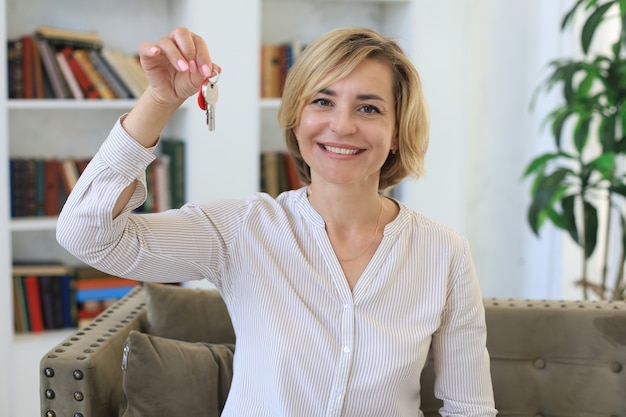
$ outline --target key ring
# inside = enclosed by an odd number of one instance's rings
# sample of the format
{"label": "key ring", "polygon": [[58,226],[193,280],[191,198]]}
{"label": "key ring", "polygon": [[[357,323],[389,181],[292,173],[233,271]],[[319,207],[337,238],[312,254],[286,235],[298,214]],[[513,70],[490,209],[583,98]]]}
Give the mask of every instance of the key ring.
{"label": "key ring", "polygon": [[216,84],[219,80],[219,74],[214,68],[212,73],[216,75],[212,77],[208,77],[204,79],[200,86],[198,94],[197,99],[198,104],[201,110],[205,111],[206,109],[206,102],[204,96],[204,91],[203,93],[204,88],[207,83]]}

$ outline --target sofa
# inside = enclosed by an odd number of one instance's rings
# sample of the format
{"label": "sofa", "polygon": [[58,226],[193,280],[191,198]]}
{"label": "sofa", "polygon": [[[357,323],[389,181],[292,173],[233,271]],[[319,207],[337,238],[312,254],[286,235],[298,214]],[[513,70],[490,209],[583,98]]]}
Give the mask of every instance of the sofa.
{"label": "sofa", "polygon": [[[50,417],[130,417],[160,415],[171,416],[219,416],[230,387],[235,336],[224,302],[216,291],[158,284],[144,284],[138,286],[85,327],[79,329],[45,354],[40,361],[41,416]],[[495,401],[500,416],[559,417],[571,416],[626,417],[626,303],[605,301],[559,301],[508,299],[484,299]],[[422,410],[425,416],[437,416],[441,403],[433,394],[434,371],[430,358],[422,374]]]}

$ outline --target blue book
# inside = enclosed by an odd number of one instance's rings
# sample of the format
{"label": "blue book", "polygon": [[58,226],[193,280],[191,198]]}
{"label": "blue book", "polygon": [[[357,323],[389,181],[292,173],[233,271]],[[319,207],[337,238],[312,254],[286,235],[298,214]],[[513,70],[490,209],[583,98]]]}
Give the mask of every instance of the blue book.
{"label": "blue book", "polygon": [[81,303],[91,301],[103,301],[117,299],[121,298],[124,296],[134,288],[134,284],[130,286],[120,287],[94,288],[86,289],[78,289],[76,292],[76,302]]}

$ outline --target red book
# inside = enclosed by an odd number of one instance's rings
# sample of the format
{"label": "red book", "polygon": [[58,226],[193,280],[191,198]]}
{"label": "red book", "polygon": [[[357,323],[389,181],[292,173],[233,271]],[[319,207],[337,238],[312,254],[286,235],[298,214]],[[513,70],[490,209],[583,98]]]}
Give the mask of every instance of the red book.
{"label": "red book", "polygon": [[35,98],[34,69],[34,50],[35,46],[33,37],[29,35],[26,35],[21,38],[22,44],[22,53],[23,97],[18,97],[21,98],[30,99]]}
{"label": "red book", "polygon": [[87,75],[79,63],[75,58],[73,54],[73,48],[68,46],[60,51],[66,59],[71,69],[74,74],[85,97],[87,98],[96,99],[101,97],[97,89],[92,83]]}
{"label": "red book", "polygon": [[60,183],[61,179],[60,172],[60,164],[59,160],[49,159],[44,161],[44,184],[45,188],[44,197],[44,216],[55,216],[59,214],[60,205],[59,203]]}
{"label": "red book", "polygon": [[294,190],[300,188],[303,184],[298,176],[294,161],[289,153],[285,152],[283,156],[285,160],[286,171],[288,180],[289,188]]}
{"label": "red book", "polygon": [[31,332],[40,332],[44,330],[44,325],[43,318],[39,282],[39,278],[36,276],[31,275],[23,277],[26,297]]}

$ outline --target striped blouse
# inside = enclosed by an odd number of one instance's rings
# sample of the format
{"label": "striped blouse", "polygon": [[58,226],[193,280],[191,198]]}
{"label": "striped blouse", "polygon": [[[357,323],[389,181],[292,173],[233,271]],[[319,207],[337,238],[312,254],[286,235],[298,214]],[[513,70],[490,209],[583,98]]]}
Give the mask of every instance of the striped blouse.
{"label": "striped blouse", "polygon": [[[58,220],[57,238],[63,247],[88,264],[114,274],[145,281],[178,281],[208,279],[219,289],[228,307],[237,336],[233,384],[222,416],[287,417],[335,416],[354,417],[420,417],[420,375],[432,343],[436,374],[435,394],[443,400],[442,416],[495,416],[482,298],[467,241],[461,235],[422,216],[401,203],[398,217],[386,226],[381,244],[351,292],[325,231],[324,221],[309,203],[304,189],[282,193],[276,200],[261,192],[242,200],[230,200],[196,204],[158,214],[135,215],[131,212],[146,198],[145,169],[154,158],[153,149],[145,149],[126,134],[118,121],[75,187]],[[135,179],[142,180],[122,214],[113,220],[111,212],[121,191]]]}

